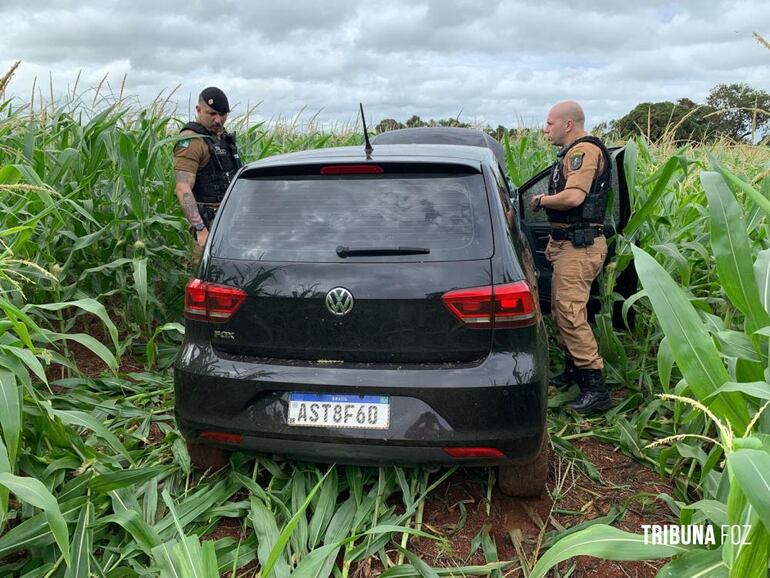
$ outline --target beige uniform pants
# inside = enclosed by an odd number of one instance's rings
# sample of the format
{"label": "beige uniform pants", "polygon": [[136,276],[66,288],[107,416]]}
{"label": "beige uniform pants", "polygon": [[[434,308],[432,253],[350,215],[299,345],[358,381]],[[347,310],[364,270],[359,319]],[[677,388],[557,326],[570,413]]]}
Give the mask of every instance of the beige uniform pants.
{"label": "beige uniform pants", "polygon": [[551,311],[557,330],[557,343],[574,361],[576,367],[582,369],[603,369],[603,361],[599,354],[597,343],[587,319],[587,304],[592,283],[602,269],[607,252],[607,243],[604,235],[594,239],[594,244],[587,247],[575,248],[570,240],[558,241],[550,239],[545,253],[546,259],[552,263],[553,267],[551,294]]}

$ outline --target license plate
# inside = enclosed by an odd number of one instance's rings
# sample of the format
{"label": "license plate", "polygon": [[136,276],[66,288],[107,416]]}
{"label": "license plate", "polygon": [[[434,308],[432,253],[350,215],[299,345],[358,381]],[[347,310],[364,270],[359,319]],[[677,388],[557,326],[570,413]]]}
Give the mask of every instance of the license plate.
{"label": "license plate", "polygon": [[358,428],[367,429],[387,429],[389,425],[389,396],[372,396],[319,394],[292,392],[289,398],[288,424],[292,426],[317,427]]}

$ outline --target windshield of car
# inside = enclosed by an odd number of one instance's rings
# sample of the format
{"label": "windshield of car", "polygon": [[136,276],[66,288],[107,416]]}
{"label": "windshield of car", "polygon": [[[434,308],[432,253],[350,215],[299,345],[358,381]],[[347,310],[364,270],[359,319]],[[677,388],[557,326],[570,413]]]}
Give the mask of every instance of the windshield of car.
{"label": "windshield of car", "polygon": [[483,177],[479,174],[409,174],[366,175],[241,178],[236,182],[222,209],[212,240],[211,255],[218,258],[289,262],[438,261],[490,258],[493,251],[491,224]]}

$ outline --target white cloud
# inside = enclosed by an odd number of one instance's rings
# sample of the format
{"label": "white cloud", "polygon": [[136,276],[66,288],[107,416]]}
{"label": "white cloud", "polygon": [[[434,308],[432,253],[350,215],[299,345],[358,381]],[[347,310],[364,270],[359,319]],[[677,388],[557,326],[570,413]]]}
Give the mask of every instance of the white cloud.
{"label": "white cloud", "polygon": [[125,90],[145,104],[172,91],[180,115],[187,115],[200,88],[213,84],[224,88],[240,114],[258,104],[257,112],[262,118],[292,117],[304,108],[309,116],[320,110],[324,123],[354,120],[359,100],[365,103],[369,119],[393,118],[404,120],[415,114],[427,119],[454,117],[496,124],[540,124],[550,104],[567,97],[582,101],[591,123],[619,117],[640,102],[689,98],[701,102],[715,84],[746,81],[758,89],[770,90],[770,52],[751,38],[753,30],[769,37],[770,9],[770,3],[760,0],[687,0],[675,3],[662,0],[633,3],[610,0],[542,0],[536,3],[519,0],[445,0],[391,1],[313,0],[246,2],[223,0],[219,2],[135,0],[129,3],[106,0],[98,3],[58,0],[46,3],[6,0],[0,6],[0,19],[11,23],[0,37],[0,67],[21,58],[22,64],[6,93],[28,100],[34,78],[47,96],[50,77],[55,92],[71,91],[79,73],[78,92],[96,87],[106,74],[111,89],[118,92],[126,74]]}

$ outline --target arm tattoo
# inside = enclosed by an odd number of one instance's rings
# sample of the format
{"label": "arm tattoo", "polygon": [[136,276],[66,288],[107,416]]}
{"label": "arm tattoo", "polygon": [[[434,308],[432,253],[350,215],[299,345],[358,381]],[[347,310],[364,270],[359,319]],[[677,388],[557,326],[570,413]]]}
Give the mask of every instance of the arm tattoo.
{"label": "arm tattoo", "polygon": [[192,225],[202,222],[194,197],[191,193],[184,193],[182,197],[181,203],[184,215],[188,222]]}
{"label": "arm tattoo", "polygon": [[176,170],[175,173],[175,179],[177,183],[188,184],[192,188],[195,182],[196,175],[192,173],[186,171],[182,171]]}

